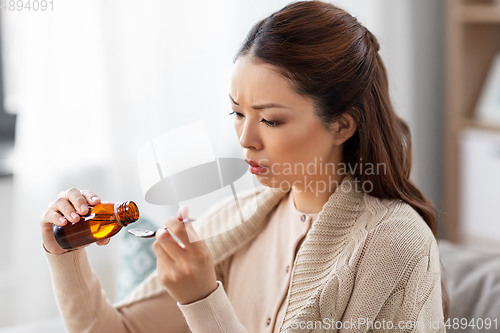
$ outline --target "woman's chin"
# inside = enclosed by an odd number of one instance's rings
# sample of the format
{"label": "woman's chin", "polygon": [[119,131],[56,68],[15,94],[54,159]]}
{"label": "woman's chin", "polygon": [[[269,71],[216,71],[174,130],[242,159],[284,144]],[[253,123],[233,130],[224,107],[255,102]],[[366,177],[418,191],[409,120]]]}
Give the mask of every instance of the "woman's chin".
{"label": "woman's chin", "polygon": [[290,190],[291,187],[290,184],[287,180],[283,180],[277,179],[273,177],[262,175],[256,175],[257,181],[262,185],[269,188],[278,189],[285,192]]}

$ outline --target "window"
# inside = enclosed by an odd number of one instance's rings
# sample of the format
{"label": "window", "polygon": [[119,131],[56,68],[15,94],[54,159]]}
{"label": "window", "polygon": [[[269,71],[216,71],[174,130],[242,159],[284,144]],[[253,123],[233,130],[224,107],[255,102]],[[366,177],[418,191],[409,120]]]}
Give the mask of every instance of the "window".
{"label": "window", "polygon": [[[5,176],[12,175],[13,170],[11,157],[13,154],[15,135],[16,115],[5,112],[4,105],[4,97],[3,74],[3,69],[0,65],[0,177]],[[1,30],[0,33],[0,64],[2,64],[1,35]]]}

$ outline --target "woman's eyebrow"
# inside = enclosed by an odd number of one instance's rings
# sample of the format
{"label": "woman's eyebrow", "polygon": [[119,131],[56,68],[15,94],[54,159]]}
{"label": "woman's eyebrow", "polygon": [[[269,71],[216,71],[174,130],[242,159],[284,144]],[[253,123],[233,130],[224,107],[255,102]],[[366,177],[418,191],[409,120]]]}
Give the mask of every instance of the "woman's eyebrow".
{"label": "woman's eyebrow", "polygon": [[[255,105],[251,107],[256,110],[260,110],[270,108],[288,108],[288,107],[280,105],[281,104],[271,103],[266,103],[268,104]],[[239,106],[239,105],[233,98],[229,93],[229,97],[234,104]]]}

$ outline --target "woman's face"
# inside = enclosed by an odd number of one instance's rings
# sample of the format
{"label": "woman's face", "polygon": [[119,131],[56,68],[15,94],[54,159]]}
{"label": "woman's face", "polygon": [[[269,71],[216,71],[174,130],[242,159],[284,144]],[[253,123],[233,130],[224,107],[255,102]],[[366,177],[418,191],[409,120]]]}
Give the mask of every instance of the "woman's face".
{"label": "woman's face", "polygon": [[[237,59],[232,76],[230,95],[230,101],[233,110],[235,129],[243,150],[244,159],[249,163],[250,172],[254,173],[261,184],[268,187],[279,188],[286,190],[293,186],[295,190],[303,189],[311,180],[314,184],[306,186],[315,186],[314,180],[325,179],[324,163],[339,163],[341,156],[341,146],[335,144],[334,136],[322,126],[320,120],[315,113],[312,99],[297,94],[291,87],[290,82],[274,70],[272,65],[257,62],[251,57],[244,56]],[[264,168],[251,167],[252,162],[259,164]],[[320,173],[320,163],[323,167]]]}

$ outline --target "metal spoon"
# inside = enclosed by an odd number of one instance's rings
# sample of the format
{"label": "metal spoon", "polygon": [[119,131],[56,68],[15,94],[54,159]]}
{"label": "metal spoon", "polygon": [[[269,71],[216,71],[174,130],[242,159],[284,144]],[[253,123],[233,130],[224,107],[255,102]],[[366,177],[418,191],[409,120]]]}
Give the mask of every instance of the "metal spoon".
{"label": "metal spoon", "polygon": [[[129,233],[137,237],[144,238],[151,238],[155,236],[157,231],[158,230],[151,230],[140,228],[135,228],[127,230]],[[174,240],[178,243],[181,248],[185,248],[185,246],[179,238],[172,232],[166,227],[163,229],[167,230]],[[183,223],[195,221],[195,219],[191,218],[187,218],[181,221]]]}

